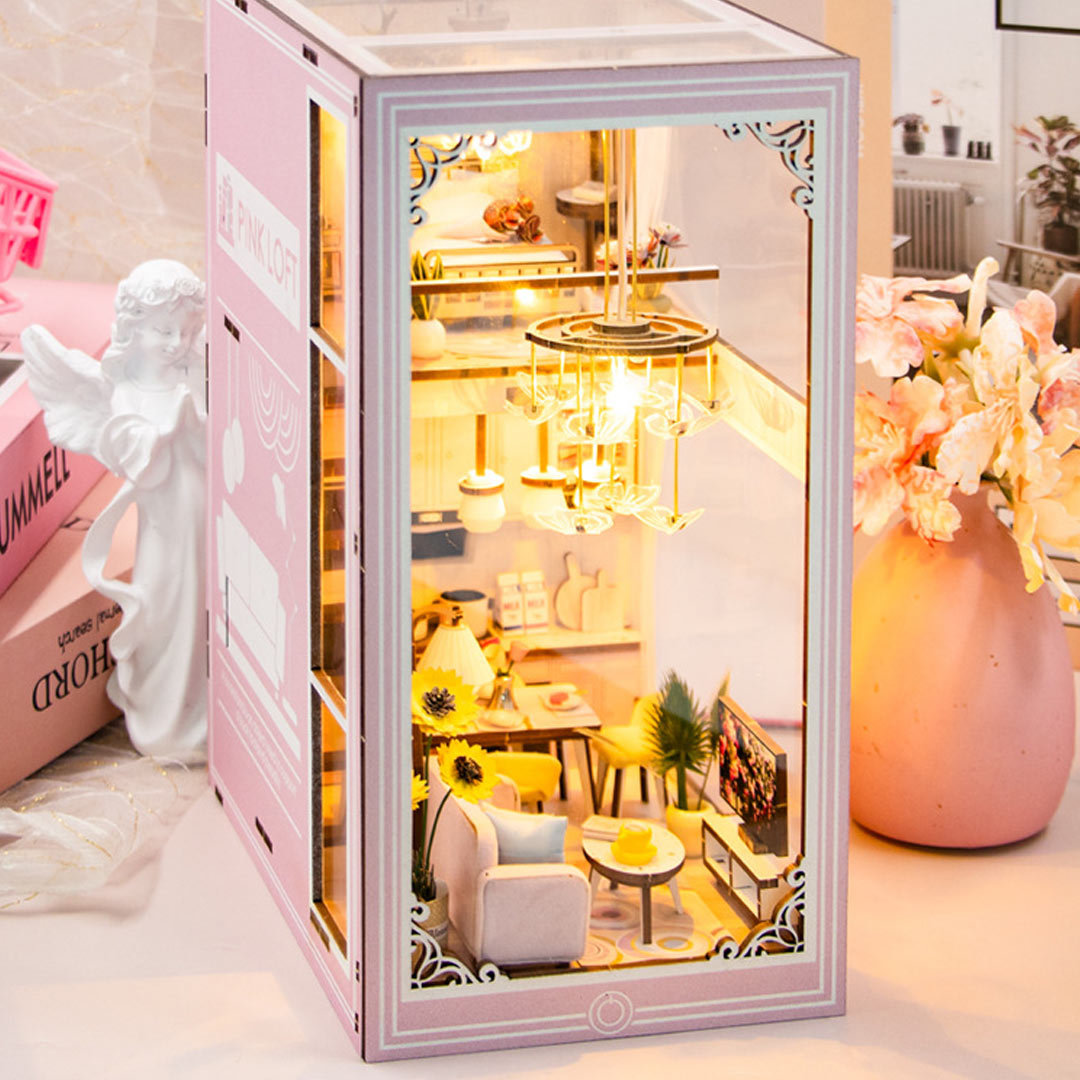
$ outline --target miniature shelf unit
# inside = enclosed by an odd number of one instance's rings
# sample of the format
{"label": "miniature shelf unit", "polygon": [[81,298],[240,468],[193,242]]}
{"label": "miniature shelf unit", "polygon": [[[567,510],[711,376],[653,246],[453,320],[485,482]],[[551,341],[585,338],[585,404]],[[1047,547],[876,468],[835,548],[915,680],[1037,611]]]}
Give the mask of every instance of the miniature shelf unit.
{"label": "miniature shelf unit", "polygon": [[[847,670],[857,62],[720,0],[553,1],[210,0],[206,7],[208,194],[210,765],[213,784],[356,1047],[369,1061],[837,1013],[844,1005]],[[629,736],[667,670],[683,678],[707,714],[727,671],[739,716],[780,738],[794,785],[756,830],[771,852],[741,862],[775,867],[775,883],[747,914],[692,850],[673,881],[684,906],[668,911],[664,889],[652,894],[652,941],[639,941],[640,889],[620,891],[628,937],[610,930],[606,889],[589,908],[579,827],[601,804],[586,749],[596,732]],[[463,674],[462,709],[516,641],[530,648],[513,677],[565,690],[505,697],[463,734],[486,777],[482,746],[498,742],[544,756],[543,731],[575,742],[545,808],[567,821],[556,863],[513,864],[497,815],[456,795],[413,812],[412,768],[431,769],[433,801],[445,790],[412,724],[414,665],[430,680]],[[411,866],[440,805],[434,875],[449,882],[447,935],[437,928],[438,908],[413,896]],[[413,636],[414,614],[435,609],[464,652],[441,669]],[[705,799],[726,813],[716,763],[698,763]],[[665,828],[656,799],[626,811]],[[503,806],[517,830],[546,824]],[[744,840],[719,829],[712,838],[741,853]]]}

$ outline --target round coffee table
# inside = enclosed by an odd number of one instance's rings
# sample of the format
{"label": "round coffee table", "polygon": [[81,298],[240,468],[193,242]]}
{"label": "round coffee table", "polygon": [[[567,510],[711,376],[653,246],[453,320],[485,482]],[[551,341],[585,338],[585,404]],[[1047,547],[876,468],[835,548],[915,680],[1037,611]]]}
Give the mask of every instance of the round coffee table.
{"label": "round coffee table", "polygon": [[593,898],[596,896],[600,875],[611,882],[641,888],[641,937],[643,945],[650,945],[652,935],[651,890],[655,885],[668,884],[677,912],[683,914],[675,876],[683,866],[685,859],[685,850],[680,840],[672,833],[660,825],[650,821],[640,821],[651,829],[653,842],[658,850],[649,862],[639,866],[633,866],[618,862],[612,854],[612,840],[583,836],[582,849],[589,864]]}

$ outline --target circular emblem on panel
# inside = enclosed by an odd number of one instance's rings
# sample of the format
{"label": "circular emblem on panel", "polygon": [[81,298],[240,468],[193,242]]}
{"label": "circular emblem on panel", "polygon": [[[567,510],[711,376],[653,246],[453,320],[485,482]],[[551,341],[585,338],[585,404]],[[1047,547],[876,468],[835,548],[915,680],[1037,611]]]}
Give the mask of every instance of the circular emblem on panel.
{"label": "circular emblem on panel", "polygon": [[588,1020],[593,1029],[602,1035],[614,1035],[625,1029],[632,1020],[633,1012],[632,1002],[624,993],[608,990],[600,994],[591,1005],[588,1012]]}

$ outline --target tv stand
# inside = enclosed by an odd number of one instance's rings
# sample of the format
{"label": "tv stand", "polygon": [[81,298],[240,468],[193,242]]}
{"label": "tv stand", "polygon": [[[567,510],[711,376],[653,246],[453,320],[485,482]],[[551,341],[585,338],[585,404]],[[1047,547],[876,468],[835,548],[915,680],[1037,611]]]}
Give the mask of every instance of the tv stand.
{"label": "tv stand", "polygon": [[702,823],[703,843],[703,864],[733,901],[758,922],[767,917],[762,908],[763,893],[779,885],[783,868],[776,856],[770,853],[756,854],[748,847],[738,833],[742,818],[735,814],[709,814]]}

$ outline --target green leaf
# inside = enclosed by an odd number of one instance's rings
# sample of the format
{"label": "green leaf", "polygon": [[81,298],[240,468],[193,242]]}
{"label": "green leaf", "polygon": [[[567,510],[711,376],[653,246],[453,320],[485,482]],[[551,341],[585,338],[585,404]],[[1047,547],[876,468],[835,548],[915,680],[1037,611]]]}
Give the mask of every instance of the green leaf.
{"label": "green leaf", "polygon": [[664,678],[656,700],[649,709],[646,732],[647,743],[653,756],[653,769],[662,776],[672,769],[676,772],[679,808],[686,810],[686,775],[687,771],[700,772],[708,759],[708,731],[703,710],[685,681],[673,671],[669,671]]}

